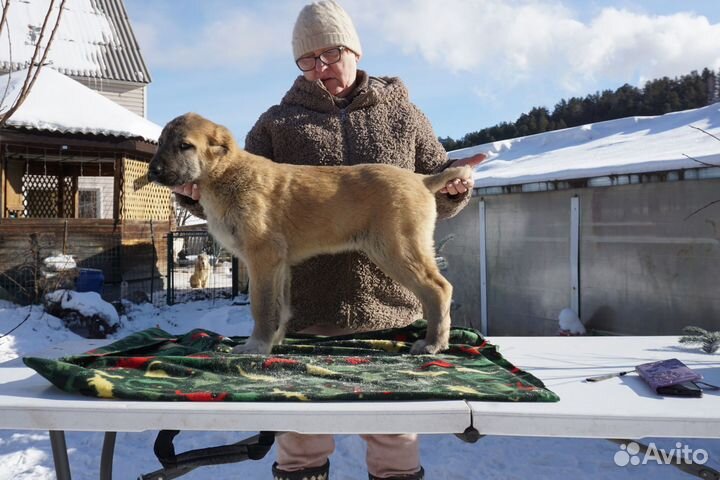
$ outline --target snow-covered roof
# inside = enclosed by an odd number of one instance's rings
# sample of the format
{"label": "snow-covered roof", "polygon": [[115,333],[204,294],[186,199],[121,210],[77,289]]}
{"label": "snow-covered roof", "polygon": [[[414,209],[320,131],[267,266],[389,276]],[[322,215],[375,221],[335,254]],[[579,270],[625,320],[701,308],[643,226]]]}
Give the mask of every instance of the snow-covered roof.
{"label": "snow-covered roof", "polygon": [[[48,67],[43,67],[31,91],[21,106],[9,119],[8,126],[65,133],[77,133],[115,136],[129,138],[141,138],[150,142],[156,142],[161,132],[160,126],[128,110],[78,82]],[[8,110],[20,93],[27,71],[27,69],[0,76],[0,97],[7,87],[7,94],[0,103],[0,114]]]}
{"label": "snow-covered roof", "polygon": [[475,169],[475,188],[484,188],[601,177],[704,168],[702,164],[687,157],[720,167],[720,141],[698,129],[720,137],[720,102],[703,108],[671,113],[660,116],[632,117],[596,123],[476,146],[450,152],[449,157],[455,159],[481,152],[487,152],[490,158]]}
{"label": "snow-covered roof", "polygon": [[[149,83],[150,77],[121,0],[67,0],[61,17],[59,26],[46,60],[53,68],[67,75]],[[46,0],[10,0],[7,23],[0,37],[0,69],[6,71],[27,68],[39,38],[39,34],[50,3]],[[46,44],[59,10],[59,2],[55,4],[42,45]]]}

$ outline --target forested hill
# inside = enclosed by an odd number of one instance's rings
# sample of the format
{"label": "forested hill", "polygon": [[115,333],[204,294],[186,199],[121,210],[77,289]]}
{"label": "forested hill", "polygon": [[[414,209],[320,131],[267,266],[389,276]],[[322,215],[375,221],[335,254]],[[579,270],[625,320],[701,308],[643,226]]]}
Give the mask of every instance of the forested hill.
{"label": "forested hill", "polygon": [[720,77],[717,73],[705,68],[701,73],[695,72],[672,79],[665,77],[646,82],[643,89],[626,84],[615,90],[607,90],[588,95],[583,98],[575,97],[557,102],[551,113],[546,107],[534,107],[527,113],[522,114],[515,122],[503,122],[494,126],[466,134],[460,140],[447,137],[438,138],[447,151],[518,137],[586,124],[632,116],[660,115],[671,112],[702,107],[720,100]]}

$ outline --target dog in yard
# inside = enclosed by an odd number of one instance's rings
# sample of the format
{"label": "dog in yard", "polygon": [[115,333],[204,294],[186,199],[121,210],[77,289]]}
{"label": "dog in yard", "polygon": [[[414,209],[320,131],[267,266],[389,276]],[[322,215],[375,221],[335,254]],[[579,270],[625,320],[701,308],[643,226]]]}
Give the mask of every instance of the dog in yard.
{"label": "dog in yard", "polygon": [[210,268],[210,264],[208,254],[202,253],[197,256],[194,271],[190,278],[190,286],[193,288],[206,288],[208,283]]}
{"label": "dog in yard", "polygon": [[210,233],[228,250],[245,262],[249,275],[251,308],[255,324],[247,343],[233,348],[236,353],[269,353],[273,344],[281,342],[290,314],[290,267],[316,255],[361,250],[385,273],[417,296],[428,324],[426,337],[414,343],[410,351],[415,354],[435,353],[448,347],[452,286],[440,273],[436,264],[433,242],[436,214],[435,193],[454,177],[472,180],[472,169],[468,166],[447,169],[435,175],[422,175],[398,167],[382,164],[347,166],[304,166],[280,164],[240,149],[228,129],[192,112],[169,121],[162,131],[157,150],[149,165],[149,179],[166,186],[197,183],[202,193],[200,203],[206,215]]}

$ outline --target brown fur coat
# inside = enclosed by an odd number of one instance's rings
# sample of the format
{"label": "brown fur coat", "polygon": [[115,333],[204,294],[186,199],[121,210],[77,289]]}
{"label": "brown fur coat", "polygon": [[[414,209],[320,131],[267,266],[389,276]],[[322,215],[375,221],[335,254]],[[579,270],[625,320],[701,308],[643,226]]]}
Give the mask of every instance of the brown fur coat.
{"label": "brown fur coat", "polygon": [[[261,116],[246,137],[245,150],[281,163],[315,165],[350,165],[366,163],[388,163],[423,173],[434,173],[448,166],[446,154],[423,113],[409,101],[407,90],[399,79],[369,77],[359,70],[357,87],[346,99],[332,97],[319,82],[309,82],[300,76],[278,105],[272,107]],[[287,330],[298,332],[312,325],[325,325],[327,330],[372,330],[404,326],[421,317],[419,303],[411,293],[387,277],[361,253],[351,253],[318,256],[292,269],[292,318]],[[449,218],[461,210],[470,199],[469,193],[453,198],[446,194],[437,194],[438,218]],[[196,203],[186,197],[178,196],[179,202],[200,217],[204,216]]]}

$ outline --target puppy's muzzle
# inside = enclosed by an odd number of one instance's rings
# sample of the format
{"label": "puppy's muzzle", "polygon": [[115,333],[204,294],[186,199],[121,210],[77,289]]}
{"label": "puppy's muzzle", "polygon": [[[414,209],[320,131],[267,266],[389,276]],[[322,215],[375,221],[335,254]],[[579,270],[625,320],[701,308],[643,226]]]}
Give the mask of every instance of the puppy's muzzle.
{"label": "puppy's muzzle", "polygon": [[161,180],[163,176],[163,170],[162,166],[158,164],[154,164],[151,162],[149,166],[148,179],[153,182],[159,183],[163,183]]}
{"label": "puppy's muzzle", "polygon": [[162,162],[152,160],[149,165],[148,178],[150,181],[166,186],[173,186],[179,183],[177,174],[171,170],[167,169]]}

